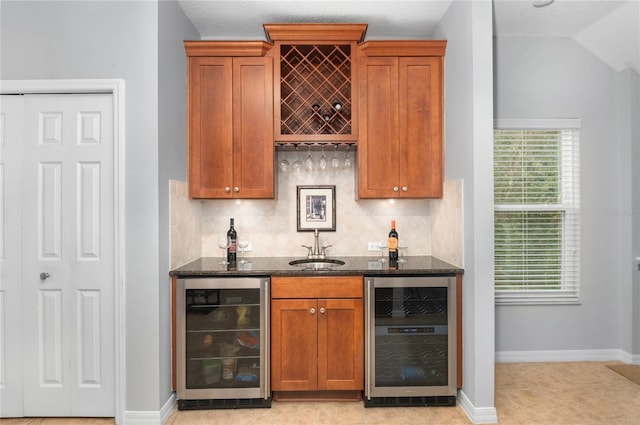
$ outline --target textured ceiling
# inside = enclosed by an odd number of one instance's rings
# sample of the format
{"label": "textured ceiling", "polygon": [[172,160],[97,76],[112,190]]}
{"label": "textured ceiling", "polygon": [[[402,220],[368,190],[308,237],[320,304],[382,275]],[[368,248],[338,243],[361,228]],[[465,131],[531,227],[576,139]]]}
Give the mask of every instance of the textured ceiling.
{"label": "textured ceiling", "polygon": [[[410,0],[406,1],[372,0],[325,0],[321,1],[305,0],[290,1],[276,0],[233,1],[211,0],[178,0],[179,4],[204,39],[265,39],[263,23],[312,22],[355,22],[368,24],[366,39],[402,39],[431,38],[434,29],[453,1],[471,1],[467,0]],[[532,0],[494,0],[494,34],[498,36],[557,36],[572,37],[615,69],[619,70],[631,67],[640,72],[639,58],[640,54],[640,0],[557,0],[547,7],[537,8],[532,6]]]}
{"label": "textured ceiling", "polygon": [[204,39],[265,39],[262,23],[304,23],[313,22],[336,23],[368,23],[367,39],[382,38],[428,38],[439,21],[450,5],[451,0],[411,1],[387,1],[367,0],[345,1],[328,0],[318,1],[278,1],[270,0],[254,1],[180,0],[179,4]]}
{"label": "textured ceiling", "polygon": [[546,7],[533,7],[531,1],[505,0],[494,0],[494,31],[497,35],[504,36],[520,35],[533,36],[574,36],[617,8],[623,5],[624,1],[600,0],[558,0]]}

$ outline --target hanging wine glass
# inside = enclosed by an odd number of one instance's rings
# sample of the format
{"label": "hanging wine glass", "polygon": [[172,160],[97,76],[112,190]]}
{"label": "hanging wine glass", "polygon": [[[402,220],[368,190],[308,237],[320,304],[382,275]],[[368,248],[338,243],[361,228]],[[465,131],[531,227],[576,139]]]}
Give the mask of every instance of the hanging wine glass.
{"label": "hanging wine glass", "polygon": [[286,158],[285,145],[282,145],[282,155],[281,159],[279,163],[279,168],[282,173],[286,173],[288,171],[290,164],[288,160]]}
{"label": "hanging wine glass", "polygon": [[311,154],[311,144],[307,144],[308,149],[308,153],[307,156],[304,161],[304,164],[305,168],[308,172],[312,172],[314,168],[314,162],[313,158]]}
{"label": "hanging wine glass", "polygon": [[340,168],[340,161],[338,157],[337,158],[338,144],[335,144],[334,147],[334,155],[331,161],[331,164],[332,168],[336,169],[336,170]]}
{"label": "hanging wine glass", "polygon": [[353,166],[353,162],[351,158],[350,157],[350,152],[351,144],[348,144],[347,147],[346,155],[344,161],[344,167],[345,169],[349,169]]}
{"label": "hanging wine glass", "polygon": [[296,154],[297,156],[293,163],[291,164],[294,174],[298,174],[301,172],[303,165],[301,160],[300,159],[298,145],[295,145]]}
{"label": "hanging wine glass", "polygon": [[321,154],[319,162],[319,168],[323,171],[325,171],[327,167],[327,158],[324,152],[324,145],[321,145]]}

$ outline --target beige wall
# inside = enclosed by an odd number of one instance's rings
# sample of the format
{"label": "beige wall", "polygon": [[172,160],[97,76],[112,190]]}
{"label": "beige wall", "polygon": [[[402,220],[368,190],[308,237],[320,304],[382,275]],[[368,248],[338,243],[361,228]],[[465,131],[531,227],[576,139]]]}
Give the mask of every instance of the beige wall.
{"label": "beige wall", "polygon": [[[313,234],[309,232],[297,232],[296,197],[298,185],[336,185],[336,232],[320,232],[320,242],[324,245],[334,245],[326,251],[331,256],[376,256],[380,253],[368,251],[367,242],[387,238],[391,220],[396,219],[398,234],[409,244],[405,255],[433,255],[462,267],[461,216],[462,181],[446,181],[443,200],[355,200],[355,170],[303,172],[299,175],[278,173],[276,200],[188,200],[186,182],[171,182],[171,228],[172,268],[182,265],[201,256],[220,256],[221,252],[216,243],[218,238],[225,235],[229,225],[229,218],[234,216],[239,239],[248,239],[254,248],[246,256],[305,256],[307,251],[300,246],[313,244]],[[288,158],[291,163],[296,156],[289,152]],[[337,156],[344,159],[345,152],[339,152]],[[320,152],[314,152],[315,160],[319,159]],[[334,153],[327,152],[329,160]]]}

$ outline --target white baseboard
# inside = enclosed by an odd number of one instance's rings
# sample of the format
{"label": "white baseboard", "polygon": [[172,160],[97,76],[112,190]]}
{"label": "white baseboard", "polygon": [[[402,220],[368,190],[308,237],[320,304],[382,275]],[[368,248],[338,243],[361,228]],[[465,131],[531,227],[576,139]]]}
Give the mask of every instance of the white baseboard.
{"label": "white baseboard", "polygon": [[173,393],[159,411],[125,411],[122,425],[161,425],[165,423],[173,411],[176,404],[176,398],[175,393]]}
{"label": "white baseboard", "polygon": [[498,423],[497,412],[496,407],[490,407],[480,408],[473,406],[463,390],[459,390],[457,400],[460,406],[474,424],[491,424]]}
{"label": "white baseboard", "polygon": [[123,423],[120,425],[162,425],[160,411],[125,411],[123,417]]}
{"label": "white baseboard", "polygon": [[177,402],[175,392],[171,394],[171,395],[167,401],[163,406],[160,411],[161,424],[164,424],[168,419],[171,414],[172,414]]}
{"label": "white baseboard", "polygon": [[633,355],[623,350],[617,349],[604,349],[600,350],[561,350],[539,351],[496,351],[495,356],[496,363],[531,362],[563,362],[586,361],[619,361],[632,364],[640,364],[640,355]]}

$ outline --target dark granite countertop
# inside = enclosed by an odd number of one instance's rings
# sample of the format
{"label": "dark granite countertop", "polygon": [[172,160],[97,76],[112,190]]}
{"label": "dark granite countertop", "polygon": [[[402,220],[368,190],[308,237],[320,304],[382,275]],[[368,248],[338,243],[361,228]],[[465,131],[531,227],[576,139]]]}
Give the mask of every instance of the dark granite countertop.
{"label": "dark granite countertop", "polygon": [[301,258],[299,257],[248,257],[249,263],[232,266],[219,264],[221,257],[203,257],[170,271],[170,275],[180,277],[244,276],[328,276],[332,275],[403,276],[419,276],[464,273],[463,269],[431,256],[407,256],[407,263],[397,264],[397,269],[390,268],[389,260],[383,263],[377,261],[379,257],[369,256],[339,257],[339,259],[345,261],[344,265],[337,266],[329,270],[311,270],[289,265],[289,261]]}

